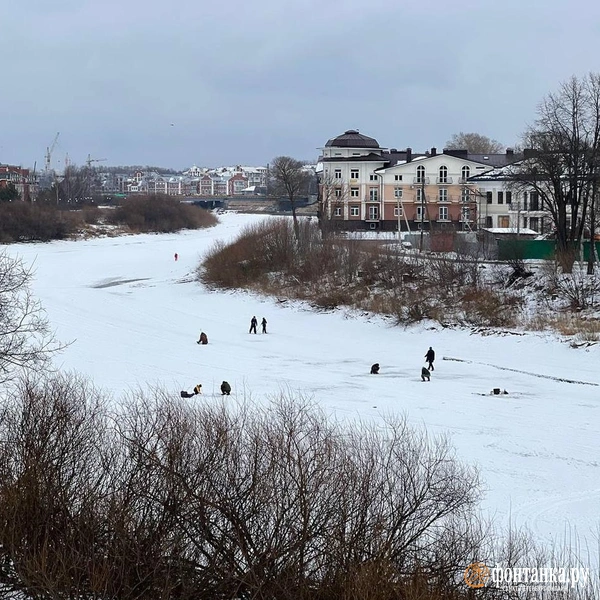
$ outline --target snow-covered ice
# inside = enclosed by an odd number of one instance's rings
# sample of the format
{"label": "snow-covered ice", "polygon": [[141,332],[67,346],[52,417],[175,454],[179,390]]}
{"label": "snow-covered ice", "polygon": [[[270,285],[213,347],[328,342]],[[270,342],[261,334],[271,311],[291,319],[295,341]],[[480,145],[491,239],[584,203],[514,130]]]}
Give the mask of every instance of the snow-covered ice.
{"label": "snow-covered ice", "polygon": [[[342,312],[315,312],[300,304],[261,298],[242,292],[209,291],[194,279],[201,256],[217,239],[231,240],[244,224],[263,217],[225,213],[216,228],[163,235],[148,235],[8,246],[8,252],[35,266],[34,292],[42,302],[59,340],[72,343],[57,359],[61,366],[87,375],[118,398],[122,391],[159,382],[177,395],[181,389],[191,390],[197,382],[203,385],[205,402],[218,393],[221,380],[230,381],[234,395],[247,394],[257,403],[282,390],[299,391],[341,418],[379,419],[383,413],[404,413],[415,425],[425,425],[430,432],[449,434],[462,460],[479,466],[487,490],[482,506],[504,524],[528,525],[541,540],[562,539],[566,532],[596,553],[600,511],[600,346],[574,349],[554,335],[479,335],[463,329],[445,329],[432,325],[403,329],[380,318]],[[421,382],[420,371],[429,345],[437,351],[430,384]],[[248,334],[251,316],[268,318],[268,335]],[[195,344],[201,330],[208,334],[208,346]],[[371,363],[380,362],[380,375],[369,375]],[[488,395],[495,386],[507,390],[509,395]]]}

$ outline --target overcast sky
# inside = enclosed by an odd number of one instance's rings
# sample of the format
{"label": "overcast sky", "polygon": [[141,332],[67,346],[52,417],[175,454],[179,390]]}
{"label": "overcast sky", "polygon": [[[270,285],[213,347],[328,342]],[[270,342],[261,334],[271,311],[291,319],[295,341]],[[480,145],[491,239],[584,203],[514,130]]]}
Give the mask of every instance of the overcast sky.
{"label": "overcast sky", "polygon": [[595,0],[433,0],[409,3],[391,0],[263,0],[219,2],[204,0],[26,0],[3,3],[0,54],[2,58],[0,162],[42,167],[46,148],[60,131],[51,163],[61,170],[67,153],[75,164],[83,164],[88,154],[108,165],[136,164],[183,168],[190,166],[261,165],[282,154],[312,160],[327,140],[353,127],[377,139],[382,146],[423,150],[432,146],[441,148],[454,132],[478,132],[510,145],[518,141],[526,125],[534,120],[537,103],[569,76],[600,70],[600,3]]}

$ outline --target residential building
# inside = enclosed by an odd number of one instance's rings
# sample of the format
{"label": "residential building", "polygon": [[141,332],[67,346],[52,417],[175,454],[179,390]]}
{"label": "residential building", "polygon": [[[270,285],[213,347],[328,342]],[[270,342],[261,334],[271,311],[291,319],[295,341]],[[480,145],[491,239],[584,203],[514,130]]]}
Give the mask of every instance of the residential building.
{"label": "residential building", "polygon": [[480,211],[484,205],[476,176],[498,167],[513,163],[521,158],[508,149],[506,153],[485,155],[469,153],[465,150],[445,150],[440,154],[435,147],[423,154],[413,153],[411,148],[401,151],[379,147],[378,141],[354,130],[350,130],[328,141],[322,151],[319,167],[321,191],[331,218],[341,221],[346,229],[405,230],[473,230],[481,223]]}
{"label": "residential building", "polygon": [[553,227],[551,215],[548,210],[544,208],[537,192],[533,189],[522,189],[513,185],[514,178],[513,171],[519,165],[519,161],[484,172],[472,177],[471,181],[476,185],[479,191],[479,228],[505,228],[517,231],[528,229],[543,234],[550,232]]}
{"label": "residential building", "polygon": [[21,200],[34,200],[37,195],[38,186],[34,175],[27,169],[17,166],[5,164],[0,164],[0,188],[6,187],[11,184],[13,185],[19,194]]}

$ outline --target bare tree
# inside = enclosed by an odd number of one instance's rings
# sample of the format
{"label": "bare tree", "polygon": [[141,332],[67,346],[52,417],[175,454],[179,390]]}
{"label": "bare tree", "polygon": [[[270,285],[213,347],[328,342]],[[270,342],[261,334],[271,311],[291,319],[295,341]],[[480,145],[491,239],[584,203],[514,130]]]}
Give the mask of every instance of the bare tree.
{"label": "bare tree", "polygon": [[504,151],[504,145],[498,141],[477,133],[468,133],[460,132],[452,135],[450,139],[446,142],[445,149],[465,149],[472,153],[477,154],[498,153]]}
{"label": "bare tree", "polygon": [[3,252],[0,256],[0,382],[5,382],[13,378],[17,371],[22,368],[30,368],[41,369],[48,366],[51,356],[64,347],[55,340],[41,305],[32,295],[30,287],[33,271],[24,267],[21,261]]}
{"label": "bare tree", "polygon": [[291,207],[296,238],[298,241],[300,236],[296,210],[296,203],[298,196],[307,192],[310,179],[310,174],[306,170],[302,162],[287,156],[278,156],[273,161],[270,168],[270,176],[272,180],[272,189],[284,195],[289,199]]}
{"label": "bare tree", "polygon": [[337,179],[328,172],[323,172],[319,174],[318,199],[318,217],[322,238],[325,239],[334,230],[336,222],[335,214],[337,209],[343,210],[348,197],[349,187],[342,179]]}
{"label": "bare tree", "polygon": [[557,246],[557,258],[564,272],[570,273],[584,235],[586,220],[593,205],[600,181],[600,73],[591,73],[582,78],[573,77],[560,86],[558,92],[548,94],[538,108],[538,118],[525,134],[526,145],[533,150],[533,154],[513,169],[514,185],[523,190],[532,190],[538,194],[543,205],[550,213],[555,227]]}

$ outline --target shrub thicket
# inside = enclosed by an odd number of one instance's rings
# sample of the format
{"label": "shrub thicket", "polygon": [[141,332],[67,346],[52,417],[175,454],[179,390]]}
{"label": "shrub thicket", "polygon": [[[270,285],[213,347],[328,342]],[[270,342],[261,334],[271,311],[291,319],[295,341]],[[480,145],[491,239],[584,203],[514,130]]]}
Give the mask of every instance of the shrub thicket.
{"label": "shrub thicket", "polygon": [[[527,567],[558,563],[540,553],[526,536],[512,534],[499,538],[478,515],[479,484],[477,472],[458,463],[446,440],[411,428],[404,419],[390,418],[380,425],[334,422],[311,402],[282,395],[263,408],[240,403],[188,402],[158,388],[135,391],[118,409],[87,381],[72,375],[55,375],[22,382],[0,407],[0,595],[7,598],[34,599],[91,598],[98,600],[194,599],[323,600],[467,600],[475,598],[552,598],[515,587],[510,593],[490,585],[478,590],[469,589],[462,578],[466,566],[477,561]],[[558,593],[559,598],[593,598],[597,580],[588,585]],[[574,564],[570,556],[558,564]]]}
{"label": "shrub thicket", "polygon": [[121,205],[109,214],[109,222],[116,225],[124,225],[134,232],[159,232],[164,233],[177,231],[183,229],[193,229],[212,226],[217,223],[217,218],[210,212],[200,208],[180,201],[171,197],[162,195],[142,195],[128,197]]}
{"label": "shrub thicket", "polygon": [[465,565],[481,555],[481,533],[476,526],[475,506],[479,495],[477,473],[458,464],[445,439],[432,439],[408,426],[404,420],[390,419],[384,428],[333,423],[313,405],[301,399],[276,398],[268,408],[244,405],[189,404],[159,389],[136,392],[116,415],[110,413],[103,395],[75,376],[58,376],[24,383],[2,410],[0,430],[0,590],[21,593],[26,598],[190,598],[322,599],[355,598],[357,589],[370,590],[369,599],[459,597],[457,579]]}
{"label": "shrub thicket", "polygon": [[0,203],[0,243],[8,243],[26,241],[48,241],[54,239],[64,239],[81,230],[83,223],[83,219],[79,213],[59,210],[56,207],[34,203],[16,202]]}
{"label": "shrub thicket", "polygon": [[452,260],[442,257],[400,256],[396,247],[365,243],[355,239],[333,238],[322,239],[317,224],[307,221],[301,223],[299,239],[295,237],[292,225],[288,219],[266,221],[246,227],[234,242],[228,245],[219,242],[207,254],[198,271],[199,278],[209,285],[230,288],[246,288],[269,294],[305,300],[320,308],[333,308],[344,305],[364,310],[394,315],[399,322],[408,323],[429,318],[446,324],[450,322],[508,326],[513,325],[521,305],[519,299],[501,285],[496,289],[485,285],[480,274],[480,263],[476,260]]}

